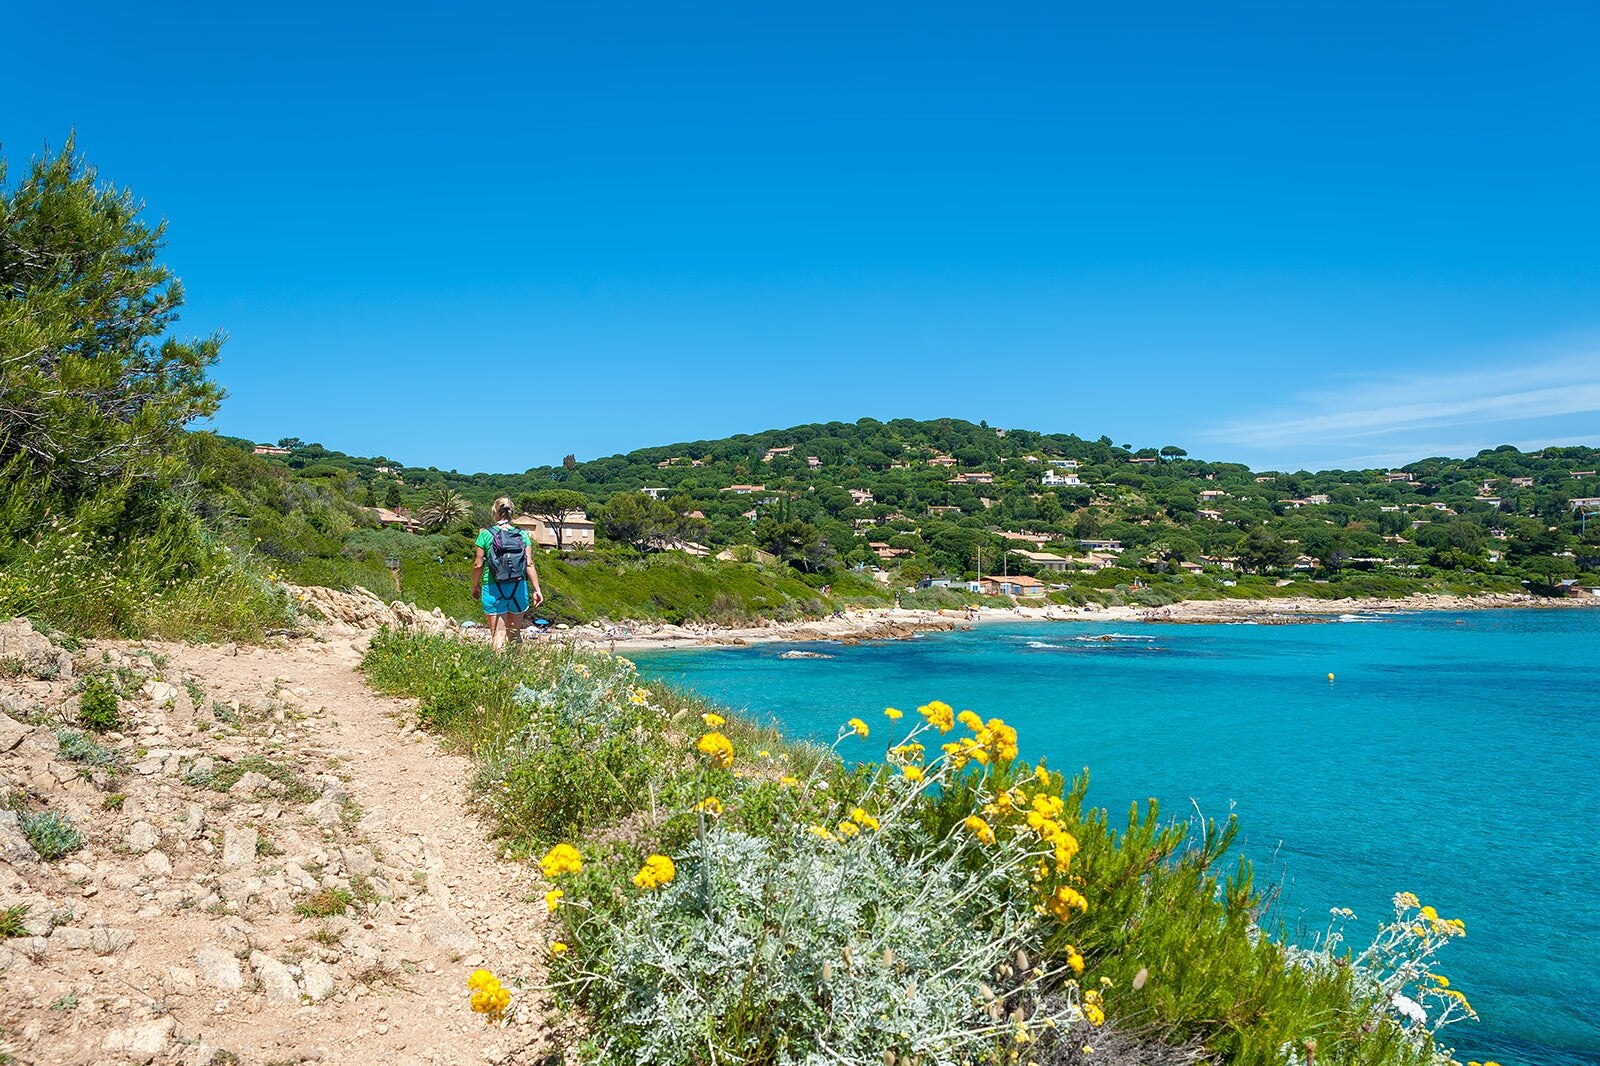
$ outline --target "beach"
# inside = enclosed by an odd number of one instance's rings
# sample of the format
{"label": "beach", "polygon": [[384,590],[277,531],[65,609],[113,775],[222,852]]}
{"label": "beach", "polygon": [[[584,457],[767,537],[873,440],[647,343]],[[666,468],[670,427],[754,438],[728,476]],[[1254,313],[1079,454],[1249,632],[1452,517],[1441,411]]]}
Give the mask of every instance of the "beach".
{"label": "beach", "polygon": [[827,641],[848,643],[909,638],[925,632],[944,632],[1000,622],[1099,622],[1163,624],[1307,623],[1344,614],[1429,611],[1452,612],[1497,609],[1567,609],[1600,608],[1600,597],[1549,598],[1520,593],[1494,593],[1472,596],[1426,593],[1400,598],[1293,598],[1184,601],[1157,608],[1138,606],[1018,606],[936,611],[890,608],[849,609],[834,617],[788,622],[771,621],[757,626],[721,627],[709,624],[631,623],[595,623],[559,632],[554,636],[626,652]]}

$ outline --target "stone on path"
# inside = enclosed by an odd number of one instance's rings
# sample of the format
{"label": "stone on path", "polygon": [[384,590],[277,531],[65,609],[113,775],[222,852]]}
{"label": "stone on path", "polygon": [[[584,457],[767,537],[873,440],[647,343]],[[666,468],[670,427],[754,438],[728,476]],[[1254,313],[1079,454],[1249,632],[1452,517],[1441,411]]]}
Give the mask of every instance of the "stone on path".
{"label": "stone on path", "polygon": [[201,979],[211,987],[228,991],[236,991],[245,987],[240,961],[234,954],[225,949],[217,947],[207,947],[196,953],[195,962],[196,969]]}
{"label": "stone on path", "polygon": [[148,1063],[164,1052],[171,1041],[177,1021],[169,1015],[160,1018],[115,1029],[108,1033],[102,1045],[103,1050],[119,1056],[126,1061]]}
{"label": "stone on path", "polygon": [[225,867],[237,867],[252,863],[256,858],[259,836],[256,830],[245,828],[228,828],[224,834],[222,853],[222,862]]}
{"label": "stone on path", "polygon": [[283,1005],[297,1005],[299,1001],[299,989],[292,975],[284,964],[260,951],[253,951],[250,957],[250,964],[263,988],[269,1003]]}
{"label": "stone on path", "polygon": [[130,850],[137,854],[143,854],[155,848],[160,843],[160,832],[154,825],[146,821],[141,820],[135,822],[126,833],[125,841]]}
{"label": "stone on path", "polygon": [[335,986],[332,970],[324,963],[315,959],[307,959],[302,964],[302,986],[306,995],[314,1002],[320,1002],[327,999],[334,994]]}

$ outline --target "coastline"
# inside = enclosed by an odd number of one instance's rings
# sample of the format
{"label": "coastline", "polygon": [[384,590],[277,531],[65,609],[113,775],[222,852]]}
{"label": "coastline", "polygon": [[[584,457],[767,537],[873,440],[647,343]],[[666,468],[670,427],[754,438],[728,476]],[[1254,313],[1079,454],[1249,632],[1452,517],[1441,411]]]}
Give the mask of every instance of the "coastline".
{"label": "coastline", "polygon": [[1290,624],[1319,622],[1319,616],[1377,612],[1456,612],[1499,609],[1567,609],[1600,608],[1600,597],[1554,599],[1515,593],[1492,593],[1473,596],[1421,593],[1404,598],[1304,598],[1181,601],[1161,608],[1122,606],[980,607],[974,612],[954,610],[932,611],[897,608],[870,608],[845,612],[838,617],[790,622],[773,621],[751,627],[723,627],[707,624],[677,625],[669,623],[596,623],[560,633],[558,638],[622,652],[726,648],[780,643],[845,642],[908,639],[922,633],[954,631],[987,624],[1025,622],[1098,622],[1156,624]]}

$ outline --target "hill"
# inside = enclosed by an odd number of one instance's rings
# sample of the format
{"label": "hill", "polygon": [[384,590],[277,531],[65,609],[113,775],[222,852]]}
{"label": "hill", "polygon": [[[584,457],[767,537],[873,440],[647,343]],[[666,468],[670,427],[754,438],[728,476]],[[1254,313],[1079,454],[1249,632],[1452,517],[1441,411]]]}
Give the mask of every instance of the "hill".
{"label": "hill", "polygon": [[[812,587],[845,585],[840,594],[882,599],[886,590],[949,582],[960,587],[996,572],[1036,579],[1008,589],[1067,602],[1165,603],[1180,599],[1276,594],[1285,580],[1307,595],[1395,595],[1418,591],[1564,591],[1563,583],[1591,584],[1600,558],[1600,527],[1586,513],[1600,509],[1600,452],[1588,447],[1552,448],[1528,454],[1506,445],[1468,458],[1429,457],[1393,470],[1263,471],[1191,457],[1180,447],[1133,449],[1077,436],[995,428],[954,419],[877,421],[866,419],[675,444],[512,474],[467,474],[354,457],[299,443],[269,461],[299,483],[336,488],[344,498],[424,517],[439,498],[457,495],[470,506],[432,535],[363,532],[347,537],[338,566],[295,562],[294,575],[308,583],[355,579],[378,591],[383,582],[373,563],[380,550],[400,553],[403,585],[419,557],[462,559],[461,534],[496,495],[529,502],[535,495],[563,489],[596,520],[600,550],[549,564],[564,599],[550,610],[581,620],[641,605],[629,595],[585,595],[592,582],[572,568],[604,560],[625,569],[586,572],[625,577],[628,560],[676,556],[673,566],[733,585],[736,568],[688,560],[687,554],[747,545],[772,553]],[[433,598],[418,573],[406,593],[427,605],[470,611],[462,596]],[[646,618],[668,610],[692,582],[643,604]],[[773,606],[752,593],[736,607],[761,613]],[[687,605],[674,619],[709,616],[709,603]],[[806,598],[790,585],[776,600],[804,605]],[[293,555],[304,546],[290,539],[279,543],[279,555]]]}

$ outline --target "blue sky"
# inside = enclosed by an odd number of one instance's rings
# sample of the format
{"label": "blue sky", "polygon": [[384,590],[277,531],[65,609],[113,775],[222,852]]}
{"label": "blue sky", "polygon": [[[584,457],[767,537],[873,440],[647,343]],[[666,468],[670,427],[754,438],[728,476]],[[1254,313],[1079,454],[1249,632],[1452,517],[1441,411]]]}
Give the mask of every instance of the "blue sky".
{"label": "blue sky", "polygon": [[170,222],[167,258],[187,284],[183,331],[227,330],[218,430],[265,441],[288,435],[419,465],[494,471],[812,421],[952,416],[1157,446],[1264,467],[1375,466],[1503,444],[1600,441],[1600,4],[1408,4],[458,4],[94,5],[63,2],[8,13],[0,141],[13,166],[76,130],[81,151]]}

